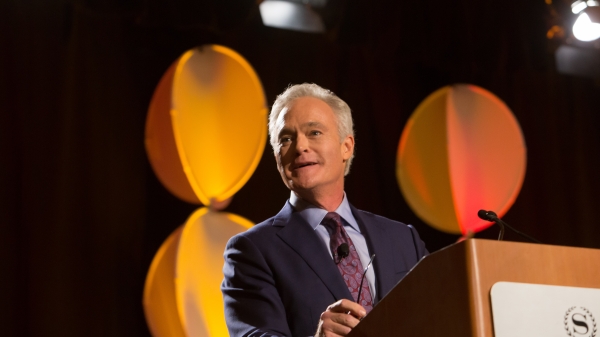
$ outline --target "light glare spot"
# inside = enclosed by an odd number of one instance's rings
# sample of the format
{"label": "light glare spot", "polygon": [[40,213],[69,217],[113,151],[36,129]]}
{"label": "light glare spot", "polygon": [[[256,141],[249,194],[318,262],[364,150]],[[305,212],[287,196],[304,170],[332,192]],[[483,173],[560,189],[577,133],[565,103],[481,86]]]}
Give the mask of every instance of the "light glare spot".
{"label": "light glare spot", "polygon": [[573,27],[573,33],[576,38],[581,41],[592,41],[600,38],[600,24],[592,22],[589,17],[586,13],[582,13],[576,21]]}

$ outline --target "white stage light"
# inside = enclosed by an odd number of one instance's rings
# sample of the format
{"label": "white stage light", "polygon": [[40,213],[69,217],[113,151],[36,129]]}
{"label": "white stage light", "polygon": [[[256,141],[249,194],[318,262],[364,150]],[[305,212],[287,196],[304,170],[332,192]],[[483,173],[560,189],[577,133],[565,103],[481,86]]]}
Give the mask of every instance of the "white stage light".
{"label": "white stage light", "polygon": [[585,13],[581,13],[573,26],[573,34],[578,40],[583,41],[592,41],[600,38],[600,23],[596,23],[591,21],[590,17]]}
{"label": "white stage light", "polygon": [[264,26],[314,33],[321,33],[325,31],[325,27],[322,20],[319,15],[308,6],[304,4],[290,1],[272,0],[264,0],[259,6],[261,16]]}

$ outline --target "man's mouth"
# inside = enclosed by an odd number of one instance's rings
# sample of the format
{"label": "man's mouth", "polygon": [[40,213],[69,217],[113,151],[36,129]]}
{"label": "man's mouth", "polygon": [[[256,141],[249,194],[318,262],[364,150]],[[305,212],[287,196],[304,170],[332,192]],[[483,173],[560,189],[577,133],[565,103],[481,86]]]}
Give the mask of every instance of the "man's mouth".
{"label": "man's mouth", "polygon": [[318,164],[314,162],[307,162],[305,163],[295,164],[293,167],[294,170],[297,169],[314,165]]}

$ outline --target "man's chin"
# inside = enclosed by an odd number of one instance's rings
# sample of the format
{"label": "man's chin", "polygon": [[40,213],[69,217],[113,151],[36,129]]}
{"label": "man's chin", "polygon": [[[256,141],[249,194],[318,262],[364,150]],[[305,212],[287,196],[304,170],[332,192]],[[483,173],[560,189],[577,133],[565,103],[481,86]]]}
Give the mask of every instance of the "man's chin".
{"label": "man's chin", "polygon": [[315,185],[310,182],[289,180],[291,181],[288,181],[288,187],[298,195],[301,196],[314,189]]}

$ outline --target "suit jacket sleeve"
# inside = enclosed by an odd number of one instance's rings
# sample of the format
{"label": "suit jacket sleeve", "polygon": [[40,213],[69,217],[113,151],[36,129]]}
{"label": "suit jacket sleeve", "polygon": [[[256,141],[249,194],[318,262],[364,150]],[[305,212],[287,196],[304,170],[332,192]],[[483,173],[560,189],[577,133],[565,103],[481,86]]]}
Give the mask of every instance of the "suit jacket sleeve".
{"label": "suit jacket sleeve", "polygon": [[242,234],[233,237],[228,243],[224,255],[225,263],[223,268],[224,280],[221,287],[225,304],[225,314],[230,336],[235,337],[240,336],[259,336],[263,337],[278,336],[291,336],[286,317],[286,311],[275,285],[274,277],[262,254],[253,242]]}

